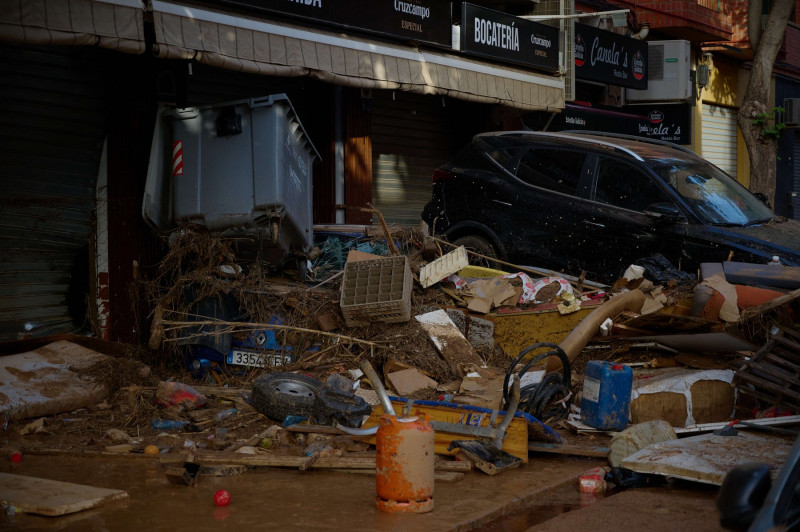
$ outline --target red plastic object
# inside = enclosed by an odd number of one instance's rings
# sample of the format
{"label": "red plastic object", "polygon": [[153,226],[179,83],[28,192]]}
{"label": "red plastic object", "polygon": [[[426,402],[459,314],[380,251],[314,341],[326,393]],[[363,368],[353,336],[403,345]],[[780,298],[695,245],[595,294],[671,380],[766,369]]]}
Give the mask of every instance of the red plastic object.
{"label": "red plastic object", "polygon": [[624,365],[620,364],[615,364],[613,365],[612,366],[612,370],[622,370],[624,369]]}
{"label": "red plastic object", "polygon": [[214,495],[214,503],[218,506],[228,506],[231,500],[231,496],[229,492],[225,488],[217,491]]}
{"label": "red plastic object", "polygon": [[581,493],[600,493],[605,491],[608,486],[604,478],[606,473],[608,472],[608,468],[604,467],[596,467],[585,472],[579,479],[579,486]]}
{"label": "red plastic object", "polygon": [[10,455],[10,459],[12,463],[21,463],[22,459],[22,453],[19,451],[13,451]]}

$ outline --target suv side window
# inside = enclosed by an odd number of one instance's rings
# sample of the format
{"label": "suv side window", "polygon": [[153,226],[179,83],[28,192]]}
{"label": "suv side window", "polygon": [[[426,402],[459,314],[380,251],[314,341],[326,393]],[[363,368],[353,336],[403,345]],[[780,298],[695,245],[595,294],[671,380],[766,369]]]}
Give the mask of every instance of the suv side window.
{"label": "suv side window", "polygon": [[643,211],[650,205],[655,203],[671,201],[668,195],[658,187],[651,177],[625,162],[603,157],[598,162],[596,173],[596,186],[594,200],[600,202],[635,211]]}
{"label": "suv side window", "polygon": [[516,174],[516,170],[520,157],[520,148],[503,148],[501,149],[496,149],[489,152],[490,157],[512,174]]}
{"label": "suv side window", "polygon": [[571,195],[575,195],[581,176],[586,158],[586,153],[552,148],[532,148],[525,153],[520,161],[516,176],[528,184]]}

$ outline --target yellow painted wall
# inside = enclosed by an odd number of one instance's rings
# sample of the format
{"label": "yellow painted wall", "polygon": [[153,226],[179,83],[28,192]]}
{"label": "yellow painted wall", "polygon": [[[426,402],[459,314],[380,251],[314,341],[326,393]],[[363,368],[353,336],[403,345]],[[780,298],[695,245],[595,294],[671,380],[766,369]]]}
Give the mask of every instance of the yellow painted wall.
{"label": "yellow painted wall", "polygon": [[[741,63],[727,58],[719,54],[713,54],[713,67],[709,73],[709,85],[700,91],[698,105],[694,108],[693,121],[693,126],[696,133],[693,138],[692,149],[698,153],[702,153],[701,129],[702,125],[702,102],[723,106],[736,108],[740,107],[748,80],[749,70],[742,68]],[[745,186],[749,186],[750,178],[750,171],[749,158],[741,132],[737,127],[737,180]]]}

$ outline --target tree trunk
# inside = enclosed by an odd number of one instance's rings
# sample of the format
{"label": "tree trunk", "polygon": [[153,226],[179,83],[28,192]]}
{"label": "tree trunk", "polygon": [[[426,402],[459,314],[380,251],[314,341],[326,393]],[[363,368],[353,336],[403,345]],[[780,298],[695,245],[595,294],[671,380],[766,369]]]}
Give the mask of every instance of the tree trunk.
{"label": "tree trunk", "polygon": [[[752,44],[756,48],[749,80],[742,104],[737,116],[737,121],[744,138],[750,159],[750,191],[766,194],[770,204],[774,206],[774,199],[776,183],[776,168],[777,140],[762,135],[762,128],[753,123],[759,113],[767,113],[772,116],[771,109],[767,107],[769,100],[772,71],[776,56],[784,36],[787,21],[795,4],[795,0],[774,0],[764,31],[757,37],[759,42]],[[761,5],[761,0],[750,0],[750,24],[761,24],[761,19],[752,20],[754,11],[753,4]],[[751,36],[757,36],[758,32],[751,32]]]}

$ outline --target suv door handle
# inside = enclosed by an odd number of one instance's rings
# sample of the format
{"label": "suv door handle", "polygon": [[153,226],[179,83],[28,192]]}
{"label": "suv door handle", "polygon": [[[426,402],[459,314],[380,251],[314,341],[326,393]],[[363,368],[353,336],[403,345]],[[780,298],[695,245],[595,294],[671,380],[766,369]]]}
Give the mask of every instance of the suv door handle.
{"label": "suv door handle", "polygon": [[490,201],[506,206],[511,207],[512,205],[513,204],[509,203],[495,199],[493,199]]}
{"label": "suv door handle", "polygon": [[605,228],[605,225],[600,223],[593,222],[585,220],[584,219],[584,223],[588,225],[595,226],[601,228]]}

